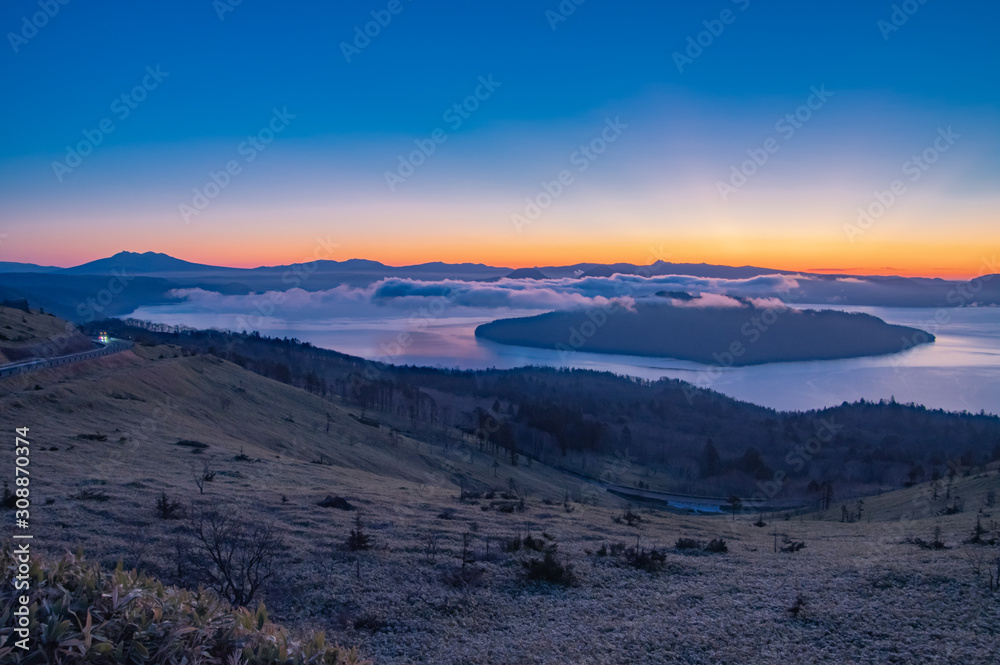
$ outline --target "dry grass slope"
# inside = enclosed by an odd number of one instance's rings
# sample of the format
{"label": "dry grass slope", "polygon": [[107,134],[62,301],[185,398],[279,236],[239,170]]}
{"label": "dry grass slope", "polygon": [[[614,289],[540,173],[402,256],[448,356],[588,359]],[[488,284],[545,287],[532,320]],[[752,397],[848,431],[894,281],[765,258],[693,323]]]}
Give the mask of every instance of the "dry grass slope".
{"label": "dry grass slope", "polygon": [[77,332],[74,326],[59,318],[35,311],[27,312],[14,308],[0,307],[0,364],[20,360],[27,355],[59,355],[89,348],[93,345],[83,336]]}

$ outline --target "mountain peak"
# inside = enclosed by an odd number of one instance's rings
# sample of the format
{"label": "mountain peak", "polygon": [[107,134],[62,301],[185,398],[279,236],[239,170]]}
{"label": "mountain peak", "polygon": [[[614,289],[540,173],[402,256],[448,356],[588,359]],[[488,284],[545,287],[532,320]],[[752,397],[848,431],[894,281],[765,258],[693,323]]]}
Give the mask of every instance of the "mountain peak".
{"label": "mountain peak", "polygon": [[163,253],[148,251],[143,253],[128,251],[120,251],[112,256],[65,269],[61,272],[72,274],[94,274],[103,275],[116,271],[134,274],[147,274],[167,272],[213,270],[220,270],[216,267],[184,261]]}

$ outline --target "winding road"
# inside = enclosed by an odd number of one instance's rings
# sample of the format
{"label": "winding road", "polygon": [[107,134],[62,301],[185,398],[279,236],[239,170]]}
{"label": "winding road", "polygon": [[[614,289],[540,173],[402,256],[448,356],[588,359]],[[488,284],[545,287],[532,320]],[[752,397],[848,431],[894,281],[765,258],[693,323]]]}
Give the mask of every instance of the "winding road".
{"label": "winding road", "polygon": [[131,349],[133,345],[133,341],[115,338],[110,338],[106,343],[94,338],[94,342],[99,348],[51,358],[32,359],[0,365],[0,378],[8,377],[57,366],[79,362],[99,357],[110,355]]}

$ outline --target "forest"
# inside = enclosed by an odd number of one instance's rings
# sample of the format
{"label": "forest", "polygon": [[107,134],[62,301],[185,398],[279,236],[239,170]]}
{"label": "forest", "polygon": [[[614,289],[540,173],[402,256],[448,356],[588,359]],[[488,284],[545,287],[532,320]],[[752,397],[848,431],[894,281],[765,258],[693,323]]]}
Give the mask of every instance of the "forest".
{"label": "forest", "polygon": [[647,380],[594,371],[530,367],[507,370],[466,371],[386,365],[324,349],[293,339],[210,330],[196,330],[118,319],[100,322],[98,327],[147,345],[174,344],[190,354],[211,354],[249,370],[360,410],[361,417],[372,423],[383,422],[436,441],[467,443],[494,452],[500,464],[541,462],[615,482],[679,492],[748,495],[765,489],[770,496],[807,498],[822,506],[834,494],[839,498],[875,493],[935,478],[944,483],[973,466],[1000,459],[1000,417],[984,413],[954,413],[898,402],[890,396],[877,402],[860,401],[808,412],[780,412],[740,401],[674,379]]}

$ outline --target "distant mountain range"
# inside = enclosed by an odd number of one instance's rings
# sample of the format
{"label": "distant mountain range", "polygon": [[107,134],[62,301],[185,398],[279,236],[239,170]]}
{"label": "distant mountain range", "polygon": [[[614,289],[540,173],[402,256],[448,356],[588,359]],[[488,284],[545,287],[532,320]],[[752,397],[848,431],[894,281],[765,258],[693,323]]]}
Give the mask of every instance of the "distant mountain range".
{"label": "distant mountain range", "polygon": [[123,271],[129,275],[160,276],[171,274],[219,274],[242,275],[274,273],[283,273],[301,266],[316,266],[311,272],[383,273],[390,275],[401,272],[423,275],[429,273],[450,273],[491,275],[510,272],[510,268],[489,266],[469,263],[455,264],[435,262],[399,267],[385,265],[377,261],[362,259],[351,259],[343,261],[319,260],[308,264],[304,263],[246,268],[238,268],[195,263],[176,258],[163,253],[122,251],[114,255],[68,268],[64,268],[16,262],[0,262],[0,273],[44,273],[86,275],[109,275]]}
{"label": "distant mountain range", "polygon": [[64,318],[77,321],[131,314],[138,307],[180,302],[183,298],[174,290],[198,288],[227,295],[242,295],[299,288],[315,292],[342,286],[365,287],[385,278],[411,279],[425,281],[458,280],[469,282],[496,282],[503,279],[531,280],[609,277],[616,273],[646,276],[675,275],[726,280],[781,274],[796,276],[797,289],[761,293],[762,297],[777,297],[788,302],[864,306],[949,307],[968,305],[1000,306],[1000,275],[983,277],[972,284],[961,280],[820,274],[771,269],[766,267],[656,262],[648,266],[625,263],[606,264],[584,263],[516,269],[473,263],[454,264],[435,262],[406,266],[390,266],[369,259],[319,260],[310,263],[240,268],[191,263],[159,252],[120,252],[112,256],[68,268],[0,261],[0,299],[27,299],[33,307],[41,307]]}
{"label": "distant mountain range", "polygon": [[0,273],[45,273],[58,271],[63,269],[51,266],[44,266],[28,263],[0,261]]}
{"label": "distant mountain range", "polygon": [[792,271],[752,266],[733,267],[724,265],[657,262],[649,266],[626,263],[605,264],[581,263],[565,266],[555,266],[514,269],[475,263],[454,264],[435,262],[403,266],[390,266],[376,261],[361,259],[351,259],[343,261],[317,260],[311,264],[301,263],[251,268],[238,268],[195,263],[176,258],[163,253],[122,251],[112,256],[66,268],[15,262],[0,262],[0,273],[41,273],[83,275],[111,275],[117,271],[136,276],[199,275],[260,275],[293,271],[298,267],[310,265],[309,273],[327,274],[332,272],[360,274],[380,273],[384,276],[408,276],[439,279],[451,276],[459,279],[480,278],[484,279],[495,278],[538,279],[572,277],[606,277],[616,273],[629,274],[674,274],[731,279],[746,278],[767,274],[800,274]]}

